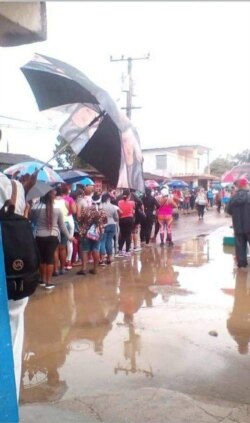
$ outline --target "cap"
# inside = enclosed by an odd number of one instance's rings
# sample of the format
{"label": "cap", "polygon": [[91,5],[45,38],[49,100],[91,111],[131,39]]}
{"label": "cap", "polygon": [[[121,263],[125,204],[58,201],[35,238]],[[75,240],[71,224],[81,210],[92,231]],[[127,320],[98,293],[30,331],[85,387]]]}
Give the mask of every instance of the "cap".
{"label": "cap", "polygon": [[249,180],[248,182],[247,178],[243,177],[239,179],[238,182],[238,186],[244,188],[242,187],[246,187],[249,183]]}
{"label": "cap", "polygon": [[169,190],[167,188],[163,188],[161,191],[162,195],[164,196],[168,196],[169,194]]}

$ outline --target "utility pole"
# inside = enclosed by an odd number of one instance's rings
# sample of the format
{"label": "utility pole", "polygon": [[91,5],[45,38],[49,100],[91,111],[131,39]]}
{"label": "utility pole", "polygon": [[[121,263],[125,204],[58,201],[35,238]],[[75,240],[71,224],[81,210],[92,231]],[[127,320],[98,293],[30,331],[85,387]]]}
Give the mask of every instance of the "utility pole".
{"label": "utility pole", "polygon": [[127,61],[128,88],[127,90],[123,90],[126,92],[127,96],[126,107],[121,108],[126,110],[126,114],[129,119],[131,119],[132,109],[139,109],[142,107],[134,106],[132,105],[133,89],[132,68],[132,62],[135,60],[147,60],[151,57],[150,56],[149,52],[146,56],[142,57],[124,57],[122,54],[121,58],[117,59],[113,59],[112,55],[111,57],[110,55],[110,61],[112,62],[116,62]]}

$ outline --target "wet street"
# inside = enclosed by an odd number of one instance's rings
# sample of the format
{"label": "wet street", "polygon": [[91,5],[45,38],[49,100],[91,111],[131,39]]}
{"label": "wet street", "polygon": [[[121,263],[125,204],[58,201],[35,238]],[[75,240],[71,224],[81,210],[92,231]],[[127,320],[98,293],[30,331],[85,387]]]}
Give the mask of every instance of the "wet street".
{"label": "wet street", "polygon": [[[21,403],[54,403],[62,409],[75,411],[87,406],[92,421],[115,422],[194,422],[235,421],[249,422],[248,409],[250,394],[249,374],[250,360],[248,345],[250,338],[250,269],[246,273],[235,268],[233,247],[223,247],[223,237],[229,229],[232,219],[217,215],[215,211],[208,211],[203,222],[199,222],[196,215],[182,217],[174,225],[174,248],[156,246],[145,248],[129,257],[116,259],[111,266],[101,267],[98,275],[77,276],[75,267],[67,275],[55,279],[56,287],[53,292],[46,292],[39,287],[27,306],[25,318],[25,335]],[[205,418],[184,417],[161,417],[152,393],[157,391],[165,405],[172,402],[180,412],[182,403],[184,416],[188,398],[217,406],[228,403],[244,407],[244,420],[218,412],[211,414],[207,412]],[[145,413],[138,409],[137,396],[144,399]],[[116,404],[116,396],[124,399],[123,407]],[[171,393],[180,395],[178,405],[175,398]]]}

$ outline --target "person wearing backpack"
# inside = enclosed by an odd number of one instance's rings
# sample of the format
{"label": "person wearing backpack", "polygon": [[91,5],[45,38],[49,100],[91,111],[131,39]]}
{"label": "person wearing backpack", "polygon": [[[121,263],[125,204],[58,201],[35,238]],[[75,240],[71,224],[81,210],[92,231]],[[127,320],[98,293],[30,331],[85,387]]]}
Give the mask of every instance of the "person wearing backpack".
{"label": "person wearing backpack", "polygon": [[[23,347],[24,331],[24,312],[29,298],[27,297],[15,301],[13,300],[8,300],[11,333],[14,364],[14,370],[16,385],[17,401],[19,398],[20,385],[21,377],[22,351]],[[25,208],[25,195],[32,187],[35,184],[37,175],[36,174],[30,175],[24,175],[21,180],[23,182],[17,181],[12,182],[7,176],[0,172],[0,208],[2,208],[7,200],[11,199],[14,182],[16,188],[15,209],[16,214],[23,216]]]}

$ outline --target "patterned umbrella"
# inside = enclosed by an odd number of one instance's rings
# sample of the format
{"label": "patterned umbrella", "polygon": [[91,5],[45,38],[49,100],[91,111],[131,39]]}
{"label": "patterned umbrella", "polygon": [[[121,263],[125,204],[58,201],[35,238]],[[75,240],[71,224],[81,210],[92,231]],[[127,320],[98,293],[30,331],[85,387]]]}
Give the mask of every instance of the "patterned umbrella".
{"label": "patterned umbrella", "polygon": [[70,184],[77,183],[81,180],[85,178],[88,178],[89,175],[86,173],[80,170],[70,169],[72,170],[67,170],[59,171],[59,174],[65,182]]}
{"label": "patterned umbrella", "polygon": [[249,181],[250,177],[250,163],[246,163],[239,165],[235,166],[230,170],[224,173],[221,178],[221,182],[224,183],[232,183],[236,181],[236,180],[244,177],[248,179]]}
{"label": "patterned umbrella", "polygon": [[39,170],[43,165],[43,163],[36,161],[29,161],[25,162],[22,162],[14,165],[4,170],[4,174],[11,176],[17,175],[18,177],[22,175],[28,174],[32,174],[38,171],[38,173],[37,180],[52,183],[62,183],[64,182],[62,178],[51,168],[48,166],[44,166],[39,172]]}
{"label": "patterned umbrella", "polygon": [[145,183],[145,185],[147,188],[154,189],[158,187],[159,187],[159,185],[157,181],[153,180],[146,180]]}

